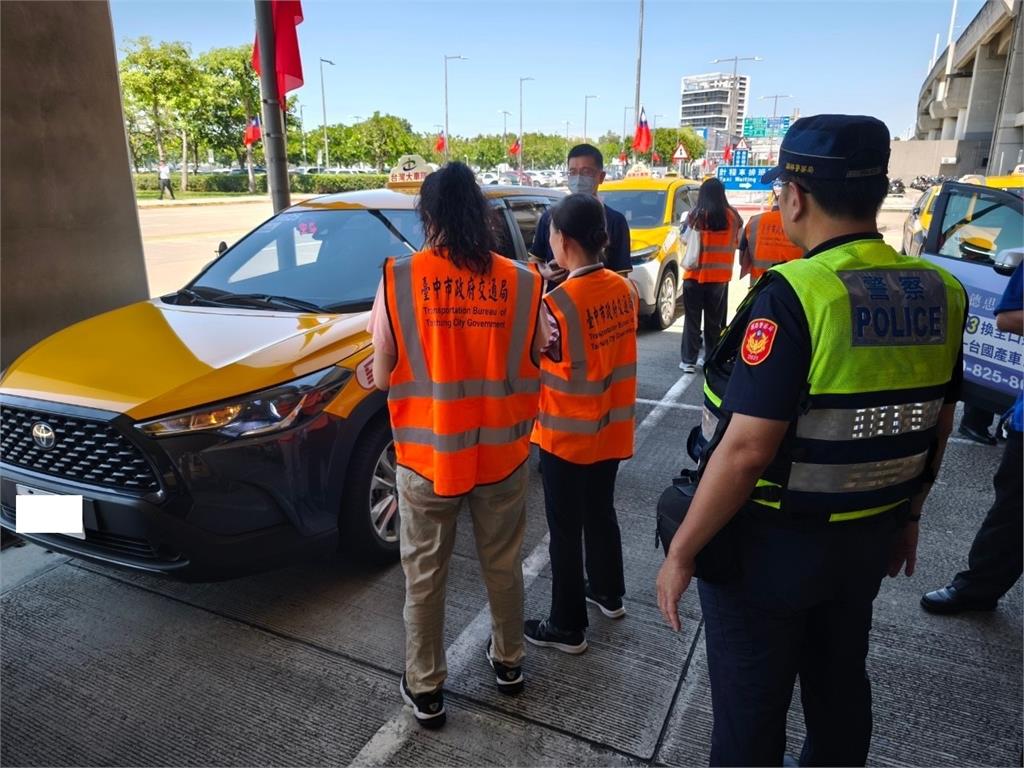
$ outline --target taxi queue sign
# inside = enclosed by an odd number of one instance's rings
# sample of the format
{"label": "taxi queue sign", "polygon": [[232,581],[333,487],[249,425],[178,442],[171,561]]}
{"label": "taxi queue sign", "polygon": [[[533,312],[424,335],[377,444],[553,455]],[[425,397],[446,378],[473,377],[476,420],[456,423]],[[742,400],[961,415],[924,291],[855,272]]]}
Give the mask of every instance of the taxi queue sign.
{"label": "taxi queue sign", "polygon": [[419,187],[427,176],[437,168],[424,160],[421,156],[414,154],[401,156],[390,172],[387,187],[391,189],[415,189]]}
{"label": "taxi queue sign", "polygon": [[731,165],[736,166],[749,166],[749,149],[737,148],[732,154]]}
{"label": "taxi queue sign", "polygon": [[762,166],[752,166],[720,165],[717,170],[717,176],[727,190],[765,191],[771,189],[771,183],[761,183],[761,177],[769,168]]}

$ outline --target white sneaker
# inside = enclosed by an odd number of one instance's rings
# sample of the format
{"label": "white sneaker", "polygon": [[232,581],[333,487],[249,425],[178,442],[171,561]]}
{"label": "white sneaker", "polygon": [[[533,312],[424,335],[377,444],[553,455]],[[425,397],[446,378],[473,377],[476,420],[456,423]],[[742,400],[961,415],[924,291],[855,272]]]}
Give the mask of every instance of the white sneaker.
{"label": "white sneaker", "polygon": [[703,357],[698,357],[696,364],[697,367],[703,367],[705,363],[705,361]]}
{"label": "white sneaker", "polygon": [[679,365],[679,369],[686,373],[696,373],[696,367],[694,364],[681,362]]}

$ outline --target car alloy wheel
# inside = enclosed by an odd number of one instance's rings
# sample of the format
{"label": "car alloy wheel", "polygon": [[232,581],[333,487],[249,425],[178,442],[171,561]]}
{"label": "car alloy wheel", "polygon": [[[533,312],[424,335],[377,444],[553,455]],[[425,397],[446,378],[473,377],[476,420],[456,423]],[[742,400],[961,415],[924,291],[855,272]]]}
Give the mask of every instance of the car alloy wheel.
{"label": "car alloy wheel", "polygon": [[381,453],[375,466],[369,489],[369,510],[371,527],[382,542],[393,543],[398,541],[399,535],[398,495],[396,482],[397,468],[394,443],[390,441]]}
{"label": "car alloy wheel", "polygon": [[663,329],[669,327],[675,319],[676,305],[676,286],[674,274],[668,270],[663,277],[662,281],[658,294],[658,306],[657,311],[659,315],[660,325]]}

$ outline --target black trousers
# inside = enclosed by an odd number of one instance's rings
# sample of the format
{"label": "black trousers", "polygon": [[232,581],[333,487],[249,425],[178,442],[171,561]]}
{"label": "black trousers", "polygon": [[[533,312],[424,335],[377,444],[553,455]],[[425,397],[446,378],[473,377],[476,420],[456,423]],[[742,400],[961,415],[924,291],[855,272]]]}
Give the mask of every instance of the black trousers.
{"label": "black trousers", "polygon": [[954,586],[968,595],[983,600],[1001,598],[1019,579],[1024,569],[1021,541],[1024,537],[1024,476],[1022,472],[1022,433],[1010,430],[1001,461],[994,476],[995,500],[973,541],[968,558],[968,569],[957,574],[953,582]]}
{"label": "black trousers", "polygon": [[170,179],[159,179],[160,198],[158,199],[163,199],[164,192],[165,188],[170,195],[171,199],[175,199],[175,197],[171,183]]}
{"label": "black trousers", "polygon": [[681,345],[681,360],[685,363],[696,363],[700,350],[702,319],[703,314],[704,348],[706,357],[717,342],[726,321],[728,298],[728,283],[700,283],[695,280],[683,280],[684,324]]}
{"label": "black trousers", "polygon": [[992,425],[994,414],[992,411],[965,403],[963,413],[961,420],[961,426],[968,427],[980,432],[988,432]]}
{"label": "black trousers", "polygon": [[584,630],[588,625],[584,586],[584,568],[594,594],[620,598],[625,592],[620,531],[614,506],[614,490],[619,460],[610,460],[587,465],[573,464],[541,449],[540,454],[547,517],[550,533],[549,548],[552,572],[552,601],[549,620],[556,628],[567,631]]}
{"label": "black trousers", "polygon": [[728,584],[698,583],[704,619],[714,718],[710,765],[782,766],[786,740],[786,721],[795,681],[799,675],[807,734],[800,760],[801,765],[865,765],[872,729],[871,691],[865,667],[873,603],[886,570],[891,549],[903,521],[890,513],[875,519],[820,525],[812,529],[788,529],[757,520],[755,512],[741,512],[736,535],[742,574]]}

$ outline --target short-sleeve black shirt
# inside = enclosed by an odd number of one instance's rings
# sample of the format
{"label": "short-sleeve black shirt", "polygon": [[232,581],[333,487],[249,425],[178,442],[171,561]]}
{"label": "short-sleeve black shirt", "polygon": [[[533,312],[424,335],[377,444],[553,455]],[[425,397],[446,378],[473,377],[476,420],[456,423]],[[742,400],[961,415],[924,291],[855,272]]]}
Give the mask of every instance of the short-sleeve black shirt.
{"label": "short-sleeve black shirt", "polygon": [[[618,272],[629,272],[632,268],[630,253],[630,234],[628,222],[623,214],[605,205],[605,216],[609,242],[605,250],[606,256],[606,268]],[[544,211],[535,232],[533,243],[529,247],[530,253],[549,262],[554,258],[549,241],[550,211]]]}

